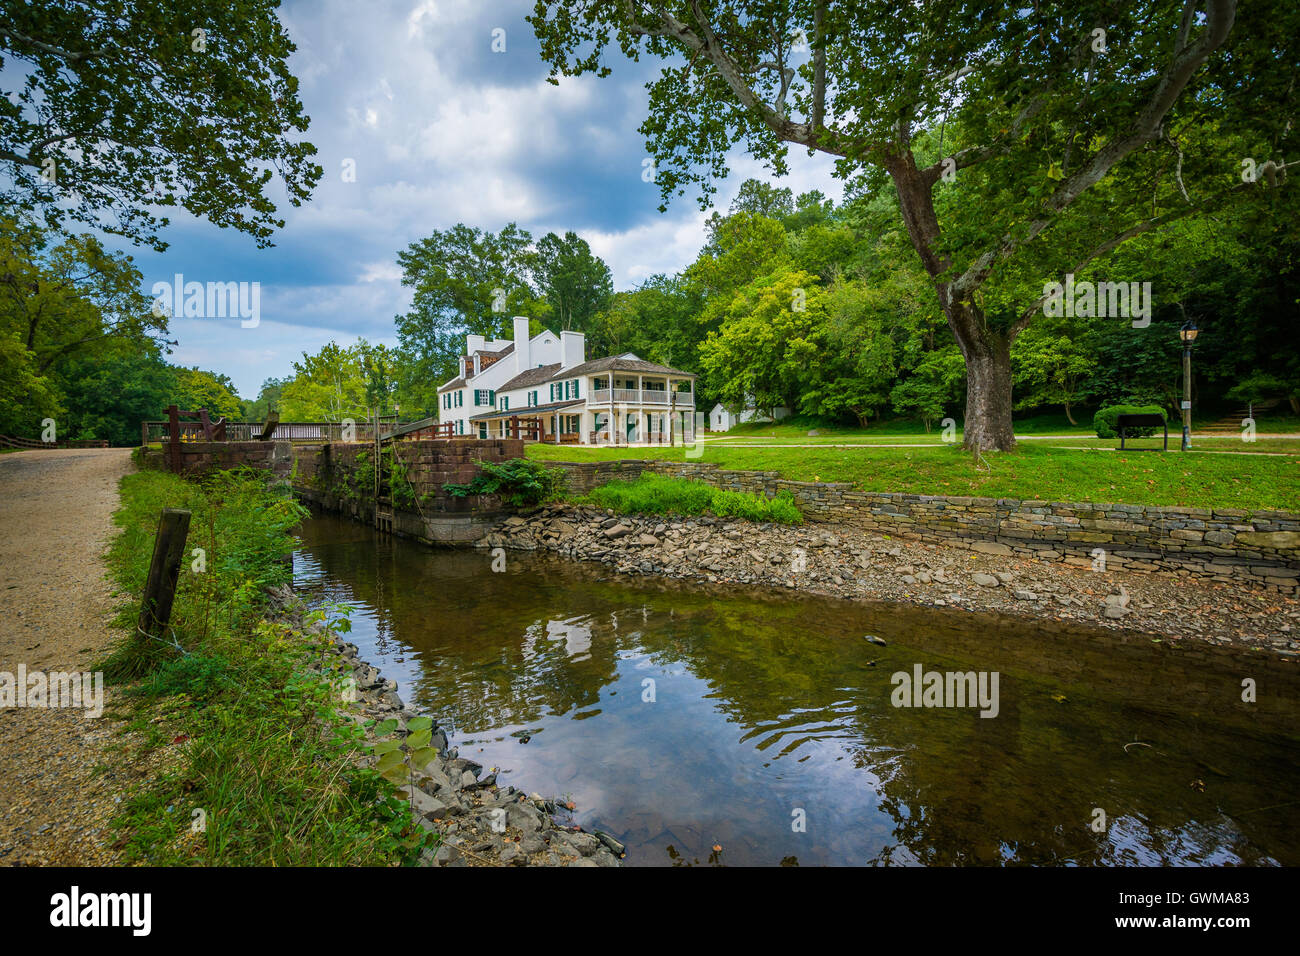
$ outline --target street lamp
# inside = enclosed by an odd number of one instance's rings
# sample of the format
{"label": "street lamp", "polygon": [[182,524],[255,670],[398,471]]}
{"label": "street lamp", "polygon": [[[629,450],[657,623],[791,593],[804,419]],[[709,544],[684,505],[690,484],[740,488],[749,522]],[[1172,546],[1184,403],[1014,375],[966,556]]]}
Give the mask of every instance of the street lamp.
{"label": "street lamp", "polygon": [[1179,328],[1179,337],[1182,343],[1183,351],[1183,400],[1181,404],[1183,427],[1181,450],[1186,451],[1190,449],[1191,397],[1191,352],[1199,331],[1194,321],[1188,320]]}

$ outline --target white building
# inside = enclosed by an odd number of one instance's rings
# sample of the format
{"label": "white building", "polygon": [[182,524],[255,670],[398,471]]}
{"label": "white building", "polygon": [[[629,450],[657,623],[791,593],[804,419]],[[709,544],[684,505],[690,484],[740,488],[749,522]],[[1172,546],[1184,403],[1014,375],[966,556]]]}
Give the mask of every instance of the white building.
{"label": "white building", "polygon": [[458,376],[439,388],[439,419],[452,424],[455,435],[475,437],[520,437],[555,443],[602,444],[667,444],[693,440],[695,431],[694,374],[647,362],[631,352],[587,361],[583,333],[564,331],[557,336],[548,329],[530,338],[528,317],[514,317],[514,342],[468,334]]}
{"label": "white building", "polygon": [[789,408],[783,406],[773,409],[773,418],[759,413],[757,409],[751,407],[738,410],[733,410],[725,407],[721,402],[714,406],[709,415],[709,431],[714,432],[728,431],[738,423],[779,421],[791,415]]}

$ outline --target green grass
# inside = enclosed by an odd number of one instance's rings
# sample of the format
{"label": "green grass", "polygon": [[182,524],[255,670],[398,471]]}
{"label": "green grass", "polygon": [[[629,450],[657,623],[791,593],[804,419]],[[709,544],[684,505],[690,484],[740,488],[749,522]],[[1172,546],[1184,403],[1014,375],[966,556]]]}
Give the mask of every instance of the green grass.
{"label": "green grass", "polygon": [[[325,677],[307,671],[307,638],[286,624],[264,620],[265,587],[288,581],[291,533],[304,512],[282,491],[268,485],[264,472],[221,473],[203,487],[157,471],[129,475],[120,483],[121,505],[114,519],[121,531],[108,550],[109,571],[127,598],[121,614],[124,636],[103,667],[110,679],[124,683],[130,725],[159,770],[129,797],[114,824],[127,862],[155,865],[384,865],[414,860],[424,836],[411,832],[409,808],[397,798],[395,788],[370,770],[356,767],[360,730],[334,712],[335,693]],[[181,649],[141,637],[133,628],[160,512],[163,507],[189,508],[193,515],[169,635]],[[193,548],[205,549],[206,571],[195,571]],[[195,810],[206,815],[206,829],[191,833]]]}
{"label": "green grass", "polygon": [[[732,469],[776,471],[790,480],[848,482],[861,489],[885,492],[1226,508],[1300,510],[1300,443],[1293,443],[1287,456],[1198,454],[1061,449],[1038,442],[1022,442],[1014,452],[985,454],[980,461],[956,447],[880,448],[751,448],[704,444],[702,458],[691,459]],[[615,449],[567,446],[528,445],[528,456],[540,460],[582,461],[627,458],[685,460],[682,448]]]}
{"label": "green grass", "polygon": [[597,488],[587,495],[572,500],[581,503],[611,509],[620,514],[672,514],[690,516],[708,514],[720,517],[731,517],[758,522],[774,522],[784,524],[802,524],[803,518],[788,492],[771,499],[755,494],[718,489],[702,481],[644,474],[635,481],[613,481]]}

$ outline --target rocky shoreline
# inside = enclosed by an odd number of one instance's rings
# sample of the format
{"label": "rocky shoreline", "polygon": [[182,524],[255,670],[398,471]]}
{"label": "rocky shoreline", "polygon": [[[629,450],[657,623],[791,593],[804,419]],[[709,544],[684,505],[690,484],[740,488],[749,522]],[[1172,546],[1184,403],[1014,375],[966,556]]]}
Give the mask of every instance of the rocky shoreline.
{"label": "rocky shoreline", "polygon": [[[459,755],[435,721],[432,736],[437,757],[416,772],[413,785],[400,790],[412,801],[413,818],[420,827],[439,836],[438,849],[423,851],[420,866],[550,866],[617,867],[625,853],[624,846],[607,833],[589,832],[564,820],[566,809],[560,800],[497,785],[497,773]],[[407,736],[407,723],[421,715],[406,706],[397,692],[397,682],[383,678],[377,669],[360,658],[355,644],[339,640],[320,622],[308,622],[306,607],[288,585],[271,590],[271,616],[289,623],[309,636],[308,647],[313,653],[310,671],[348,681],[356,700],[344,703],[338,710],[362,728],[371,744],[376,740],[367,723],[396,720],[398,736]],[[363,755],[359,763],[371,766],[376,758]]]}
{"label": "rocky shoreline", "polygon": [[1094,570],[1088,562],[1030,559],[994,542],[977,543],[971,549],[913,541],[857,530],[820,525],[784,526],[714,518],[622,515],[593,507],[556,504],[506,518],[476,543],[476,547],[552,551],[576,560],[601,562],[619,573],[762,587],[837,598],[999,612],[1024,618],[1064,621],[1153,635],[1172,641],[1197,641],[1269,652],[1287,659],[1300,655],[1300,598],[1260,587],[1211,581],[1188,574],[1115,569]]}

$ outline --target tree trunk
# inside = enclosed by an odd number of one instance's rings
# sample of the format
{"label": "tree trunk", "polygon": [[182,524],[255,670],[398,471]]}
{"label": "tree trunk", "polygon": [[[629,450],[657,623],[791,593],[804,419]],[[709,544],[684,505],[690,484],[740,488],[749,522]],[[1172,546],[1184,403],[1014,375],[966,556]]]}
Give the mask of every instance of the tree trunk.
{"label": "tree trunk", "polygon": [[1070,425],[1075,426],[1078,424],[1073,417],[1072,413],[1071,404],[1069,401],[1064,401],[1064,408],[1065,414]]}
{"label": "tree trunk", "polygon": [[967,401],[964,426],[964,448],[974,451],[1008,451],[1016,447],[1012,419],[1012,399],[1010,343],[1004,336],[990,334],[975,342],[958,341],[964,353],[967,372]]}
{"label": "tree trunk", "polygon": [[940,255],[936,250],[940,232],[931,191],[932,185],[916,166],[911,148],[903,148],[886,159],[886,167],[896,188],[902,216],[910,238],[924,268],[933,281],[944,315],[964,357],[968,381],[963,446],[970,450],[1011,450],[1015,445],[1011,416],[1012,396],[1010,353],[1011,335],[990,329],[971,292],[959,293],[945,275],[951,264],[946,255]]}

